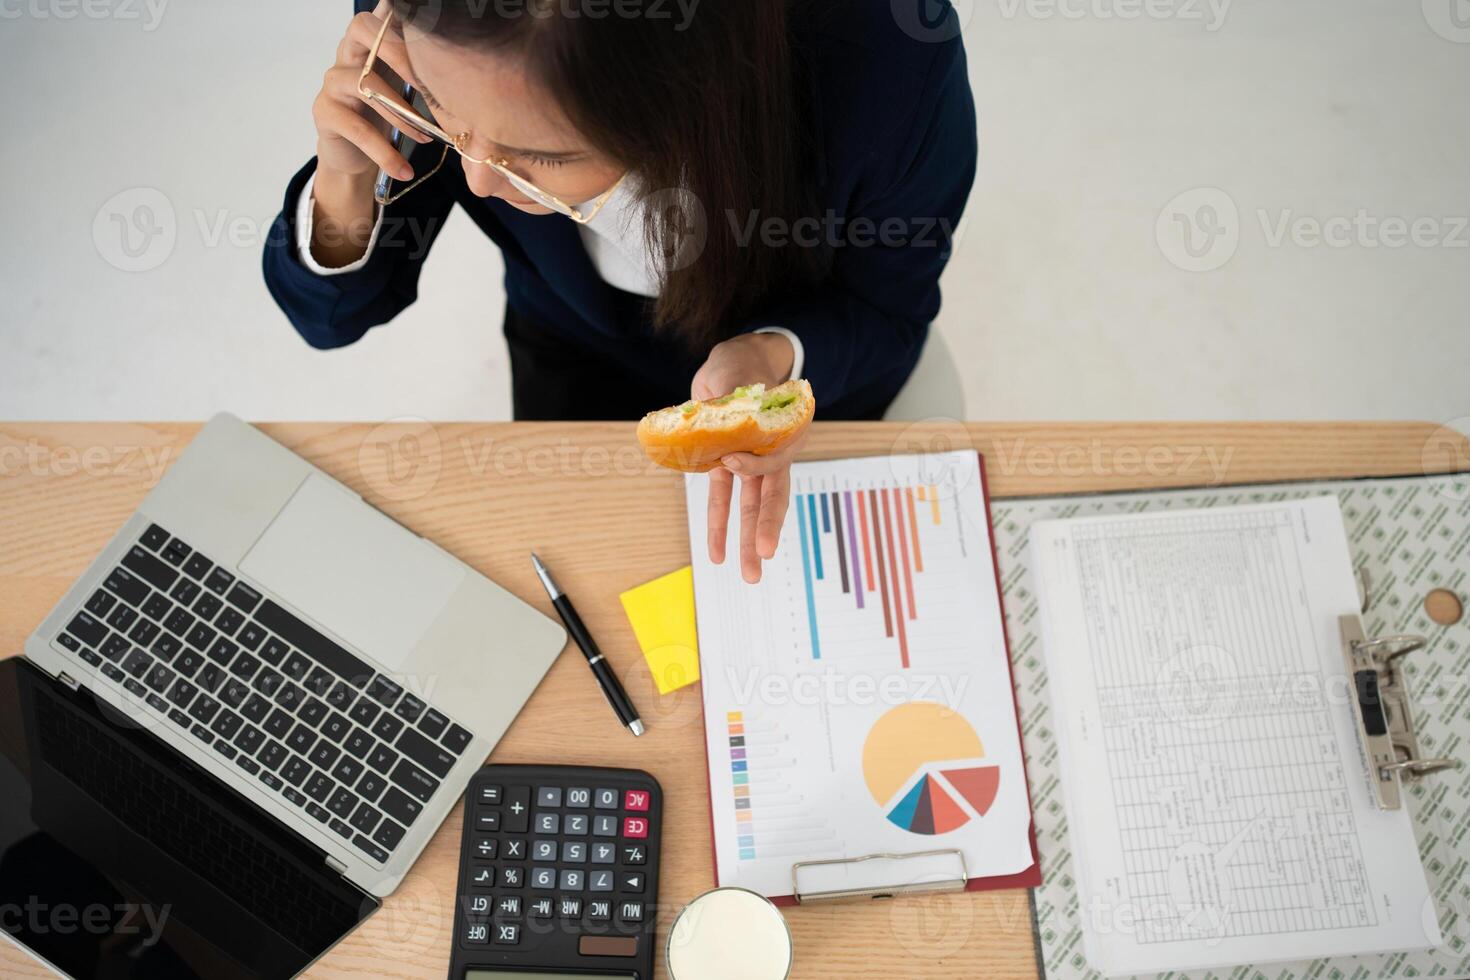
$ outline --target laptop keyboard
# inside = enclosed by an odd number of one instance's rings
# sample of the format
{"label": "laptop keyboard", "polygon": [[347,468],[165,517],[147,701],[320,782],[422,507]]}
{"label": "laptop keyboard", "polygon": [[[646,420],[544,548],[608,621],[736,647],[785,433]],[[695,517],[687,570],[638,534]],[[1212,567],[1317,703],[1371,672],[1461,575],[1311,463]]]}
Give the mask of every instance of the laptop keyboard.
{"label": "laptop keyboard", "polygon": [[55,640],[152,711],[191,735],[381,865],[386,862],[472,740],[471,732],[156,524],[149,526]]}

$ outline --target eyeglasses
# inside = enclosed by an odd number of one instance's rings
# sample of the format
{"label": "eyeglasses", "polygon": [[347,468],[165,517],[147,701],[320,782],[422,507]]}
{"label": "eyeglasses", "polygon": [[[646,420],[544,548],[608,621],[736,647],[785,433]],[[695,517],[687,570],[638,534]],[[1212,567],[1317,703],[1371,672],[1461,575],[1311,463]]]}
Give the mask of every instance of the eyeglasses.
{"label": "eyeglasses", "polygon": [[592,221],[626,179],[626,174],[605,192],[592,201],[587,212],[542,189],[509,168],[509,161],[502,157],[477,158],[466,151],[471,135],[467,131],[452,136],[431,119],[399,104],[388,97],[367,87],[367,80],[373,72],[377,62],[380,49],[394,15],[389,11],[369,52],[358,82],[357,90],[361,98],[385,110],[394,118],[441,144],[441,156],[433,168],[395,192],[380,190],[375,196],[379,203],[385,205],[395,202],[437,173],[452,149],[469,162],[489,167],[520,193],[535,202],[584,226]]}

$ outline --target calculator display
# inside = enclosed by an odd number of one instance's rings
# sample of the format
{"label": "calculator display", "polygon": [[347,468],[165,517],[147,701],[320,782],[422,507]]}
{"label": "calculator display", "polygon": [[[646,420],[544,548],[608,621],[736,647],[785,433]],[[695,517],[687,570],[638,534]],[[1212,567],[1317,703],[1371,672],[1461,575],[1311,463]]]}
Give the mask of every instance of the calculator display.
{"label": "calculator display", "polygon": [[592,980],[592,976],[600,980],[633,980],[634,974],[609,974],[601,973],[590,976],[586,973],[570,974],[561,973],[551,974],[539,972],[532,973],[517,971],[506,972],[502,971],[470,970],[464,975],[464,980]]}

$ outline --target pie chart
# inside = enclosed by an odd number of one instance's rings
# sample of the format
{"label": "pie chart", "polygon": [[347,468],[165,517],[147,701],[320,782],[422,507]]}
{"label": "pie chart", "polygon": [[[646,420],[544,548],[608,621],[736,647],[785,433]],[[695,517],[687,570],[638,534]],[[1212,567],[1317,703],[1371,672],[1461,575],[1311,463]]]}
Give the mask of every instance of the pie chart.
{"label": "pie chart", "polygon": [[994,802],[1000,786],[1000,766],[986,763],[983,745],[972,726],[958,712],[936,702],[913,702],[890,709],[873,724],[864,743],[862,761],[865,782],[875,802],[885,810],[886,819],[907,832],[938,836],[958,829],[976,817],[984,817]]}

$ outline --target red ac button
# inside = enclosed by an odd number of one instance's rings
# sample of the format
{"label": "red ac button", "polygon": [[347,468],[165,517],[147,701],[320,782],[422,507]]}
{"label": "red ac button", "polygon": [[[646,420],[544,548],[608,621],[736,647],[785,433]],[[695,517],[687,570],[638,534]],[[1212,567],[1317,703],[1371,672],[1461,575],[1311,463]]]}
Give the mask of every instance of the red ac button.
{"label": "red ac button", "polygon": [[624,808],[629,811],[640,812],[647,812],[650,807],[650,793],[642,790],[627,790],[625,794],[625,801]]}

